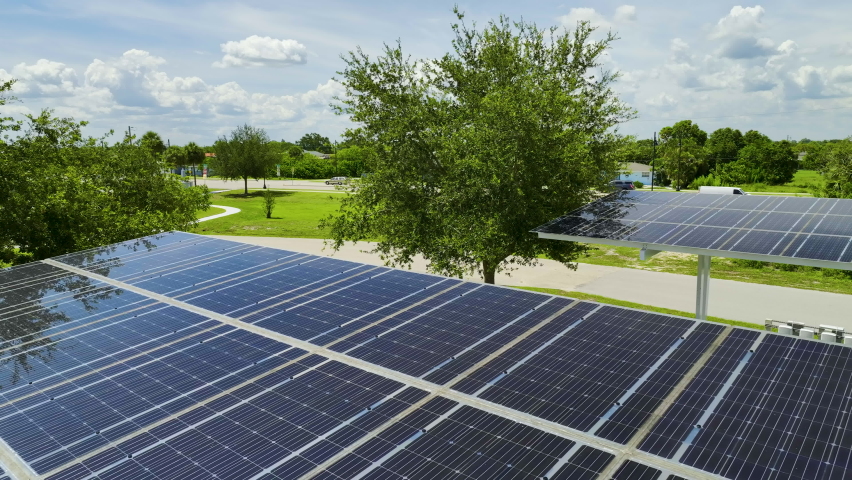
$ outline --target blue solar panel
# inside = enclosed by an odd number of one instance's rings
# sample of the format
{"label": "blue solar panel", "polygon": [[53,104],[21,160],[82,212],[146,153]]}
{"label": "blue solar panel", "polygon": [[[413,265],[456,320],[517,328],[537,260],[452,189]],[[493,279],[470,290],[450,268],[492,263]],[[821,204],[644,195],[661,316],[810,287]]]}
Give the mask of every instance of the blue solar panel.
{"label": "blue solar panel", "polygon": [[611,480],[659,480],[662,473],[660,470],[643,464],[632,461],[627,461],[621,465],[613,476]]}
{"label": "blue solar panel", "polygon": [[[360,478],[369,479],[399,478],[418,479],[451,478],[551,478],[592,479],[606,466],[613,456],[595,449],[477,409],[438,398],[401,420],[369,442],[333,464],[314,478],[326,480]],[[296,475],[277,478],[296,478]]]}
{"label": "blue solar panel", "polygon": [[603,239],[649,245],[688,247],[704,250],[737,253],[848,263],[852,257],[846,257],[852,238],[852,201],[841,199],[723,195],[698,195],[690,193],[622,191],[602,198],[536,229],[538,233],[595,239]]}
{"label": "blue solar panel", "polygon": [[[592,479],[607,469],[613,479],[680,478],[670,474],[685,465],[730,478],[845,478],[852,453],[846,419],[852,397],[848,381],[851,350],[847,347],[598,304],[176,233],[62,257],[62,261],[176,300],[174,306],[42,263],[0,270],[0,325],[6,332],[0,344],[0,435],[30,469],[53,478],[237,478],[294,479],[311,472],[318,478],[504,478]],[[729,210],[732,199],[725,196],[647,197],[621,217],[598,210],[632,238],[642,235],[686,244],[701,239],[721,249],[756,250],[773,239],[773,251],[808,257],[832,256],[846,244],[815,230],[838,231],[830,217],[846,207],[817,200],[782,209],[782,200],[751,198],[738,205],[760,210]],[[277,335],[310,342],[312,354],[235,326],[241,322]],[[614,452],[632,440],[655,457],[614,461]],[[227,324],[193,313],[188,304],[231,317]],[[700,358],[709,358],[693,379],[684,378]],[[678,383],[687,387],[667,406]],[[565,426],[588,433],[581,441]],[[781,232],[805,222],[809,230]],[[583,227],[603,229],[606,222]],[[747,229],[763,225],[779,230]]]}
{"label": "blue solar panel", "polygon": [[[317,465],[365,435],[378,424],[384,423],[427,394],[423,391],[332,361],[324,361],[311,368],[296,364],[253,381],[228,394],[204,403],[185,413],[104,451],[81,463],[86,472],[75,466],[74,475],[96,475],[100,478],[124,478],[144,471],[156,478],[192,478],[196,476],[226,478],[250,478],[290,470],[300,465]],[[64,478],[62,472],[55,478]]]}
{"label": "blue solar panel", "polygon": [[695,356],[695,347],[708,344],[714,337],[700,334],[699,340],[686,342],[681,336],[693,336],[689,329],[699,327],[693,321],[610,307],[595,308],[588,304],[582,311],[576,307],[550,323],[549,329],[520,343],[483,368],[490,375],[475,373],[470,381],[459,383],[459,389],[476,395],[480,398],[580,430],[597,432],[600,428],[609,439],[625,441],[650,413],[685,372],[684,364],[676,364],[680,356]]}
{"label": "blue solar panel", "polygon": [[369,361],[414,376],[426,375],[452,357],[464,353],[468,348],[508,325],[518,322],[548,299],[520,290],[511,290],[483,285],[472,289],[468,293],[448,301],[436,308],[384,332],[373,339],[345,352],[351,356]]}

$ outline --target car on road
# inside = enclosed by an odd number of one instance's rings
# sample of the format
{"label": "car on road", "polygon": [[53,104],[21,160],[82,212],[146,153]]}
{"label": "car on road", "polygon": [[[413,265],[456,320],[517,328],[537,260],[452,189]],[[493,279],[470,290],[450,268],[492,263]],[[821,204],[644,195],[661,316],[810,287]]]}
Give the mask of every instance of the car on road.
{"label": "car on road", "polygon": [[615,189],[628,190],[635,190],[635,186],[634,186],[633,182],[626,180],[615,180],[610,182],[610,186],[614,187]]}
{"label": "car on road", "polygon": [[326,180],[325,183],[327,185],[343,185],[349,183],[349,181],[348,177],[342,176],[338,177],[334,177],[329,180]]}

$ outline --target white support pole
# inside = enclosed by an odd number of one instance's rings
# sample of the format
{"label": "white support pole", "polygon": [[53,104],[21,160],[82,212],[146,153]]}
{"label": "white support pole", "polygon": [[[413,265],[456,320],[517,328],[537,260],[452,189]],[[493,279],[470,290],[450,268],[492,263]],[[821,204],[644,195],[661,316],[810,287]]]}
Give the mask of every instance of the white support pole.
{"label": "white support pole", "polygon": [[697,291],[696,292],[696,319],[707,320],[708,305],[710,274],[711,256],[707,255],[698,255]]}

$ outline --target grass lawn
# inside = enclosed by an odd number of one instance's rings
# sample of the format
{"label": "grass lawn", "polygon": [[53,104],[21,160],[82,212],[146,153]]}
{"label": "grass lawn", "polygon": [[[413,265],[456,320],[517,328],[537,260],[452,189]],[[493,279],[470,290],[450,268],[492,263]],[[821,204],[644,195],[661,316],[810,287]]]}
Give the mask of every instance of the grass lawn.
{"label": "grass lawn", "polygon": [[[694,318],[696,314],[687,312],[640,304],[624,301],[587,293],[535,287],[513,287],[516,288],[554,295],[564,296],[580,300],[585,300],[600,303],[643,310],[653,312]],[[711,321],[735,326],[763,330],[764,326],[762,325],[739,321],[725,319],[711,316],[707,319]]]}
{"label": "grass lawn", "polygon": [[196,213],[196,217],[200,219],[206,217],[223,213],[226,211],[221,208],[211,206],[205,210],[198,210]]}
{"label": "grass lawn", "polygon": [[822,185],[823,181],[823,177],[816,171],[808,170],[798,170],[794,176],[793,180],[783,185],[772,186],[764,184],[753,184],[737,185],[747,192],[766,192],[791,193],[799,193],[810,194],[813,187]]}
{"label": "grass lawn", "polygon": [[336,211],[340,201],[327,193],[272,191],[276,197],[276,204],[271,219],[266,218],[261,191],[250,191],[248,196],[243,195],[240,189],[211,195],[211,204],[241,208],[240,213],[200,223],[192,233],[219,235],[272,236],[296,238],[327,238],[327,232],[317,228],[319,220]]}
{"label": "grass lawn", "polygon": [[[836,270],[786,266],[778,264],[757,264],[719,257],[713,257],[711,261],[711,277],[716,278],[746,282],[847,294],[852,294],[852,279],[843,272]],[[639,249],[627,247],[616,247],[598,244],[590,245],[596,249],[589,252],[589,256],[579,259],[578,262],[600,265],[656,271],[694,276],[697,272],[697,256],[672,252],[661,252],[645,262],[639,260]],[[797,271],[788,271],[783,268],[796,267]]]}

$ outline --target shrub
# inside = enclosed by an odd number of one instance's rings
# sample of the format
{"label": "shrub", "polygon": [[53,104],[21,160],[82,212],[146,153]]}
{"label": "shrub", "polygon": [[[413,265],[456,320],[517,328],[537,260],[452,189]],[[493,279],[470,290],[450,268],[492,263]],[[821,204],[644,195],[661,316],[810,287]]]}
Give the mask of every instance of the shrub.
{"label": "shrub", "polygon": [[271,190],[267,189],[263,191],[264,209],[266,214],[266,218],[270,219],[274,208],[276,199],[274,194]]}
{"label": "shrub", "polygon": [[634,186],[636,189],[640,189],[644,187],[644,183],[638,180],[633,182]]}

